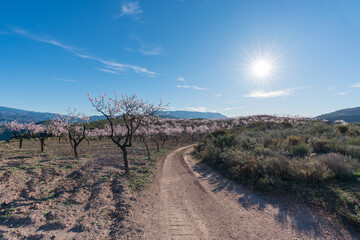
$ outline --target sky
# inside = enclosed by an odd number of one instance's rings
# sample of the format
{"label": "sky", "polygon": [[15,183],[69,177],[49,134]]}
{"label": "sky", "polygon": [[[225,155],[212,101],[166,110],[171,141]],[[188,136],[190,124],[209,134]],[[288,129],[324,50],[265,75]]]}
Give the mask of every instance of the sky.
{"label": "sky", "polygon": [[65,113],[69,107],[90,115],[96,115],[87,98],[87,92],[96,97],[102,93],[113,96],[113,92],[133,94],[157,104],[161,99],[169,104],[169,110],[180,110],[218,112],[230,117],[259,114],[293,115],[311,117],[340,109],[360,106],[360,0],[300,0],[262,0],[164,0],[122,1],[116,0],[100,1],[78,0],[30,1],[0,0],[0,106],[43,112]]}

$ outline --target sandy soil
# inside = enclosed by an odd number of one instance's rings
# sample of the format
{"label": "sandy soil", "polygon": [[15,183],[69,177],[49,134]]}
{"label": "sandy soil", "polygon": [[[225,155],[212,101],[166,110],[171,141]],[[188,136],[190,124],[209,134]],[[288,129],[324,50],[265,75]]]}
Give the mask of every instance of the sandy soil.
{"label": "sandy soil", "polygon": [[163,162],[159,164],[159,173],[151,189],[140,193],[129,214],[129,221],[137,222],[143,231],[132,235],[129,239],[360,239],[360,234],[347,229],[334,217],[319,210],[312,209],[297,199],[285,196],[254,193],[245,189],[231,181],[224,178],[219,174],[207,166],[197,162],[191,155],[192,146],[181,148],[170,153]]}

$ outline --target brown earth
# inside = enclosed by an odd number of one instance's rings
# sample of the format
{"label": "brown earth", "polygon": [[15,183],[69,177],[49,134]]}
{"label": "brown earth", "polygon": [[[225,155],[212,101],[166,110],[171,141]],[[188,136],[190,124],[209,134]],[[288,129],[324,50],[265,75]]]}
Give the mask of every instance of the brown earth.
{"label": "brown earth", "polygon": [[[129,149],[130,155],[131,171],[134,176],[129,179],[124,176],[121,152],[110,140],[92,140],[88,143],[84,141],[79,147],[80,159],[74,159],[69,142],[63,139],[59,145],[58,139],[47,139],[45,152],[40,152],[40,141],[28,140],[24,141],[23,148],[19,149],[17,141],[5,142],[0,142],[0,239],[121,239],[140,231],[137,224],[124,220],[127,216],[131,205],[136,201],[132,188],[141,186],[142,182],[151,171],[155,162],[147,160],[144,147],[138,142],[135,147]],[[169,145],[159,153],[154,153],[153,158],[161,159],[169,149],[173,150],[174,146]],[[136,185],[133,181],[140,181]]]}
{"label": "brown earth", "polygon": [[140,193],[129,214],[129,221],[137,222],[143,231],[129,236],[128,239],[360,239],[360,233],[346,228],[336,217],[317,209],[311,208],[295,197],[272,194],[254,193],[224,178],[206,165],[199,163],[191,156],[192,147],[183,147],[170,153],[163,162],[159,164],[159,171],[156,181],[151,188]]}
{"label": "brown earth", "polygon": [[[90,145],[84,142],[79,149],[80,159],[73,159],[71,149],[65,141],[60,144],[55,139],[49,139],[44,153],[39,151],[39,142],[25,141],[23,149],[18,149],[16,141],[0,144],[0,239],[360,239],[359,232],[349,230],[336,217],[315,208],[311,208],[296,198],[287,195],[256,193],[246,189],[226,179],[207,166],[198,162],[191,156],[192,146],[182,147],[175,151],[170,143],[159,153],[155,153],[157,171],[153,170],[155,162],[145,160],[146,153],[140,144],[130,149],[131,170],[134,176],[129,179],[124,177],[119,150],[109,141],[90,141]],[[137,192],[133,189],[143,185],[148,185],[147,189]],[[149,178],[153,180],[152,185],[147,183]],[[166,157],[166,151],[172,151]],[[157,173],[151,178],[151,172]]]}

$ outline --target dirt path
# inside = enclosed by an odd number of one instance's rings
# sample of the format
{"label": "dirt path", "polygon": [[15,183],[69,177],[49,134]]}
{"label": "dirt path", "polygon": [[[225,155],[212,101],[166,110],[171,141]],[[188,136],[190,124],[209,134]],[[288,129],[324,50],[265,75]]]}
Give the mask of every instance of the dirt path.
{"label": "dirt path", "polygon": [[225,179],[205,165],[197,163],[190,155],[191,147],[184,147],[170,153],[166,158],[154,187],[147,192],[147,196],[140,197],[137,208],[139,213],[134,213],[133,217],[143,226],[144,230],[140,238],[145,239],[360,239],[359,235],[352,234],[341,226],[338,222],[326,214],[312,210],[295,199],[285,199],[277,197],[261,196],[248,191],[229,180]]}

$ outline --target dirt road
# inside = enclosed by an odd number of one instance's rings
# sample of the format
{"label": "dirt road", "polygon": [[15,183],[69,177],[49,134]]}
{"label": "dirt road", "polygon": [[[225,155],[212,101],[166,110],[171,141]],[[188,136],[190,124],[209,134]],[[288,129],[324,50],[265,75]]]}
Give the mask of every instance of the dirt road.
{"label": "dirt road", "polygon": [[248,191],[236,184],[224,178],[205,165],[197,163],[190,154],[192,147],[187,146],[170,153],[166,158],[154,187],[140,201],[138,208],[142,212],[134,215],[143,227],[142,239],[359,239],[359,235],[350,232],[329,215],[312,209],[295,199],[284,198],[273,196],[265,196]]}

